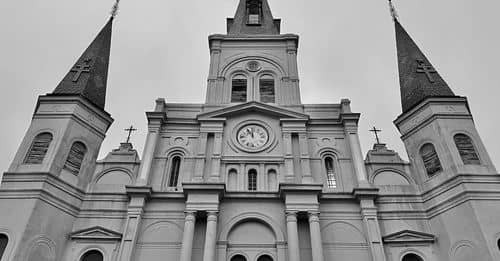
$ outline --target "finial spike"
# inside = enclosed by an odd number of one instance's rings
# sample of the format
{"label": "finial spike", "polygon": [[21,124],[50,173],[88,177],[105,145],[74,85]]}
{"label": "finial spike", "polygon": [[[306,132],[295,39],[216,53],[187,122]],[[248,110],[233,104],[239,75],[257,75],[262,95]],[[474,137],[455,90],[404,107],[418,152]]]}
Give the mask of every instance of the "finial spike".
{"label": "finial spike", "polygon": [[389,4],[391,15],[393,19],[394,20],[398,20],[399,17],[395,7],[393,3],[392,4],[392,0],[388,0],[389,2]]}
{"label": "finial spike", "polygon": [[111,15],[112,18],[116,17],[117,13],[118,15],[119,5],[121,0],[116,0],[116,2],[114,4],[112,8]]}

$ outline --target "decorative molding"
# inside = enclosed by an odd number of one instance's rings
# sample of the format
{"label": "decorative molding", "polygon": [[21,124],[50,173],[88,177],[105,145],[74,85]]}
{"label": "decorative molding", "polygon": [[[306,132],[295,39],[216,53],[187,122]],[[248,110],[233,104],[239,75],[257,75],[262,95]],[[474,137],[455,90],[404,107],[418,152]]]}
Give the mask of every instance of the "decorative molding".
{"label": "decorative molding", "polygon": [[403,230],[398,232],[387,235],[383,237],[383,242],[386,244],[433,244],[435,243],[437,239],[435,235],[430,234],[422,232],[415,231],[409,230]]}
{"label": "decorative molding", "polygon": [[122,234],[105,228],[100,226],[95,226],[93,227],[76,231],[71,233],[70,235],[70,239],[75,240],[110,240],[117,241],[121,240],[122,236]]}

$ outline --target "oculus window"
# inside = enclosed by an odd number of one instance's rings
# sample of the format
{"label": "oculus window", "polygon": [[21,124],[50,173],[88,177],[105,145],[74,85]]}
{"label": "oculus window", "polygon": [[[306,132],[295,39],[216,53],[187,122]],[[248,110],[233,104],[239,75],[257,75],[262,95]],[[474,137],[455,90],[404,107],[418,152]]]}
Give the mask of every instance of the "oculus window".
{"label": "oculus window", "polygon": [[261,77],[259,81],[260,99],[261,102],[266,103],[275,103],[275,81],[273,77],[268,75],[264,75],[266,76]]}
{"label": "oculus window", "polygon": [[243,76],[237,76],[233,78],[232,83],[231,101],[232,103],[245,102],[247,101],[247,78]]}

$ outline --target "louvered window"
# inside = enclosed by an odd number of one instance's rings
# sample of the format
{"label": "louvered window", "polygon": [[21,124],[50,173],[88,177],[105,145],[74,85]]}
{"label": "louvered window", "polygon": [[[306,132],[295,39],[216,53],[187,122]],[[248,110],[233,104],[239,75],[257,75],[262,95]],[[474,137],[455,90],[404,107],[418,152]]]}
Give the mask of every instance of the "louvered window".
{"label": "louvered window", "polygon": [[438,172],[442,170],[441,162],[440,161],[437,153],[433,144],[428,143],[428,144],[423,145],[420,151],[421,156],[428,175],[431,176],[435,175]]}
{"label": "louvered window", "polygon": [[264,103],[275,103],[275,81],[273,77],[269,76],[264,76],[260,79],[259,83],[260,87],[260,101]]}
{"label": "louvered window", "polygon": [[480,165],[481,163],[470,137],[464,134],[458,134],[454,136],[454,140],[462,160],[464,164],[469,165]]}
{"label": "louvered window", "polygon": [[257,189],[257,171],[255,169],[251,169],[248,173],[248,190],[251,191],[256,191]]}
{"label": "louvered window", "polygon": [[81,261],[103,261],[104,257],[103,257],[102,253],[96,250],[92,250],[90,251],[89,251],[82,256]]}
{"label": "louvered window", "polygon": [[175,156],[172,160],[171,165],[170,176],[169,183],[169,187],[176,187],[178,182],[180,167],[181,163],[181,159],[179,156]]}
{"label": "louvered window", "polygon": [[52,134],[48,133],[43,133],[36,136],[25,159],[24,163],[29,164],[42,164],[45,157],[49,148],[53,138]]}
{"label": "louvered window", "polygon": [[325,159],[325,164],[327,179],[327,184],[328,188],[335,188],[337,187],[337,183],[335,173],[334,163],[333,158],[329,157],[328,157],[326,158]]}
{"label": "louvered window", "polygon": [[232,81],[232,85],[231,102],[235,103],[242,102],[246,102],[247,100],[247,81],[246,77],[242,76],[236,76]]}
{"label": "louvered window", "polygon": [[259,25],[261,24],[262,6],[261,0],[247,0],[247,7],[248,19],[247,24],[250,25]]}
{"label": "louvered window", "polygon": [[87,151],[86,147],[83,143],[79,142],[75,142],[72,146],[71,148],[65,164],[64,168],[68,170],[74,174],[78,174],[80,171],[83,160]]}

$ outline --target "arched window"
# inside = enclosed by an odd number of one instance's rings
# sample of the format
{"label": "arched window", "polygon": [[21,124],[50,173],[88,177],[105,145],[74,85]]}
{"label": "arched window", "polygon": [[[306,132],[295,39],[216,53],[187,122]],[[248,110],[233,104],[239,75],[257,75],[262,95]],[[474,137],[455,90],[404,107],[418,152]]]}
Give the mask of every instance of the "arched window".
{"label": "arched window", "polygon": [[252,25],[260,25],[261,23],[262,5],[261,0],[247,0],[247,7],[248,19],[247,24]]}
{"label": "arched window", "polygon": [[498,239],[497,242],[497,246],[500,251],[500,239]]}
{"label": "arched window", "polygon": [[464,134],[458,134],[454,136],[454,140],[462,160],[464,164],[469,165],[481,165],[480,160],[477,154],[473,144],[472,139],[468,136]]}
{"label": "arched window", "polygon": [[337,187],[337,183],[335,173],[335,168],[334,161],[332,157],[326,157],[324,161],[325,165],[326,172],[327,184],[328,188],[335,188]]}
{"label": "arched window", "polygon": [[0,234],[0,260],[1,260],[9,241],[7,236],[4,234]]}
{"label": "arched window", "polygon": [[247,101],[247,79],[245,76],[241,75],[236,75],[232,80],[232,84],[231,101],[232,103],[245,102]]}
{"label": "arched window", "polygon": [[427,174],[431,177],[437,173],[438,172],[442,170],[441,162],[440,161],[437,153],[433,144],[430,143],[424,144],[420,150],[420,154],[424,164]]}
{"label": "arched window", "polygon": [[102,253],[96,250],[92,250],[87,252],[82,256],[82,257],[80,261],[103,261],[104,257],[103,257]]}
{"label": "arched window", "polygon": [[424,261],[421,257],[415,254],[411,253],[406,255],[405,255],[402,260],[403,261]]}
{"label": "arched window", "polygon": [[264,103],[275,103],[275,81],[273,77],[269,75],[264,75],[264,76],[260,78],[259,83],[260,89],[260,101]]}
{"label": "arched window", "polygon": [[258,261],[273,261],[273,259],[268,255],[262,255],[264,256],[260,256],[257,260]]}
{"label": "arched window", "polygon": [[25,159],[24,163],[29,164],[42,164],[46,154],[53,139],[53,138],[52,134],[48,133],[41,133],[35,137],[32,143],[29,151]]}
{"label": "arched window", "polygon": [[178,183],[179,174],[181,162],[181,157],[179,156],[174,156],[171,161],[171,163],[169,179],[168,187],[176,187]]}
{"label": "arched window", "polygon": [[248,190],[251,191],[256,191],[257,189],[257,171],[255,169],[251,169],[248,173]]}
{"label": "arched window", "polygon": [[83,162],[87,149],[85,145],[83,143],[79,142],[75,142],[72,146],[68,155],[67,159],[65,163],[64,168],[76,175],[80,172],[81,166]]}

